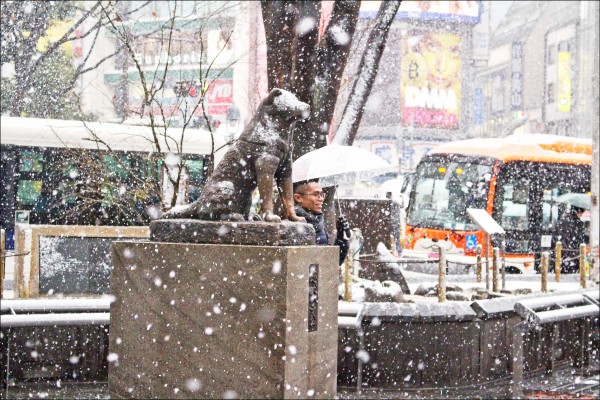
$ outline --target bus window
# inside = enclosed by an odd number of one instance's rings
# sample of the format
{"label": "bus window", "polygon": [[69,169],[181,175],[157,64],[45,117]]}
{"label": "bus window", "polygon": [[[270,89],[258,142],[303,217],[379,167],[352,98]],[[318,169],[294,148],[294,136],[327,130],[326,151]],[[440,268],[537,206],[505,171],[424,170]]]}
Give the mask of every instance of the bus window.
{"label": "bus window", "polygon": [[22,179],[18,181],[17,192],[17,201],[20,206],[33,206],[38,198],[41,194],[42,188],[42,181],[38,180],[24,180]]}
{"label": "bus window", "polygon": [[467,157],[448,157],[439,156],[423,159],[417,168],[414,187],[410,200],[407,225],[443,229],[473,230],[478,228],[471,220],[466,212],[467,208],[486,208],[490,177],[492,168],[491,164],[481,163]]}
{"label": "bus window", "polygon": [[122,179],[126,178],[130,169],[129,161],[126,156],[119,157],[118,161],[115,156],[111,155],[104,155],[103,159],[107,172],[110,177],[117,177]]}
{"label": "bus window", "polygon": [[188,199],[189,202],[193,202],[200,196],[204,174],[204,164],[203,160],[186,160],[185,164],[187,168],[189,176]]}
{"label": "bus window", "polygon": [[32,151],[28,150],[24,150],[20,152],[20,162],[19,171],[24,172],[37,173],[42,172],[44,159],[42,154]]}
{"label": "bus window", "polygon": [[524,183],[508,183],[502,186],[503,191],[502,198],[502,203],[501,207],[502,211],[501,224],[505,229],[521,231],[525,231],[529,229],[529,222],[528,218],[529,212],[529,189],[527,186],[523,187]]}
{"label": "bus window", "polygon": [[559,216],[559,204],[556,203],[555,200],[561,193],[560,189],[556,188],[552,189],[547,189],[543,190],[542,203],[542,230],[552,229],[552,227],[556,226]]}

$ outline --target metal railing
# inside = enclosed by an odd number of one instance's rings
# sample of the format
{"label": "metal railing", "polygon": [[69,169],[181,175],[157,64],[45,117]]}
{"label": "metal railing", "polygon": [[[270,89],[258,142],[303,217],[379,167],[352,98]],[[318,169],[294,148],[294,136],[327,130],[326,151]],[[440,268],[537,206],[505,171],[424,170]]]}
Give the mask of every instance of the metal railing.
{"label": "metal railing", "polygon": [[578,360],[582,367],[586,358],[585,350],[589,348],[590,339],[588,334],[591,317],[599,318],[600,310],[597,291],[586,293],[561,295],[521,300],[515,303],[514,310],[523,320],[515,325],[512,332],[512,355],[511,372],[513,377],[512,394],[517,398],[522,396],[522,388],[524,364],[523,338],[527,330],[540,325],[554,324],[551,339],[551,347],[546,370],[551,374],[554,370],[554,364],[556,356],[555,347],[559,332],[557,323],[559,322],[577,319],[584,319],[584,324],[581,330]]}
{"label": "metal railing", "polygon": [[[342,302],[338,302],[338,329],[347,329],[356,330],[359,342],[359,348],[357,353],[364,351],[364,338],[362,326],[362,322],[364,307],[363,303]],[[362,357],[360,356],[356,358],[358,363],[357,370],[357,393],[360,394],[362,387],[362,374],[363,364]]]}

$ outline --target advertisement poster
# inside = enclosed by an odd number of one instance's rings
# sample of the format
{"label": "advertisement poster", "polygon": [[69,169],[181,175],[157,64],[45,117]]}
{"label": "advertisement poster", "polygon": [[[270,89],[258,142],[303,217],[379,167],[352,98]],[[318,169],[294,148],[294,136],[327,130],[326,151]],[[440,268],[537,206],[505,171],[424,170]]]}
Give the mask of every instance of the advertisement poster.
{"label": "advertisement poster", "polygon": [[[480,22],[483,9],[482,2],[474,0],[468,1],[429,1],[405,0],[401,2],[400,7],[395,19],[440,20],[476,24]],[[380,6],[381,1],[364,1],[361,3],[360,16],[363,18],[374,18]]]}
{"label": "advertisement poster", "polygon": [[416,128],[449,129],[454,130],[459,128],[461,85],[460,75],[461,69],[461,37],[457,34],[428,31],[417,34],[409,35],[401,63],[401,89],[402,125]]}
{"label": "advertisement poster", "polygon": [[570,74],[571,62],[571,56],[570,52],[558,52],[557,79],[558,83],[557,90],[557,110],[561,112],[571,112],[571,78]]}

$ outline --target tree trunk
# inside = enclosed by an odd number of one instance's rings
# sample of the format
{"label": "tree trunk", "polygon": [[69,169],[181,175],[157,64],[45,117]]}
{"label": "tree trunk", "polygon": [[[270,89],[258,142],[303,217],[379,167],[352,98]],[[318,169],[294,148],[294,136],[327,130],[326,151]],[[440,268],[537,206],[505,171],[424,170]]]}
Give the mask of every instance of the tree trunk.
{"label": "tree trunk", "polygon": [[318,49],[315,80],[312,86],[312,98],[310,103],[312,112],[309,120],[303,123],[297,123],[295,130],[293,158],[296,159],[307,152],[317,149],[326,145],[330,124],[332,120],[341,82],[342,75],[347,63],[349,52],[357,23],[360,5],[360,1],[335,1],[331,17]]}
{"label": "tree trunk", "polygon": [[359,65],[358,73],[351,92],[332,142],[336,144],[345,145],[351,145],[355,139],[362,117],[365,105],[370,93],[377,74],[379,63],[386,43],[390,28],[401,2],[400,0],[394,1],[386,1],[382,2],[376,18],[376,22],[369,36],[366,47]]}

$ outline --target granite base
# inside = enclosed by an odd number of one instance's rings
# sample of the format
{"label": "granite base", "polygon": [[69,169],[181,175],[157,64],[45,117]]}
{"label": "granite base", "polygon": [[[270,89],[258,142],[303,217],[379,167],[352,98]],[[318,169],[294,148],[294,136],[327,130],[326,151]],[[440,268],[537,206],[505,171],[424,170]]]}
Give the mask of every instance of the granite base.
{"label": "granite base", "polygon": [[140,242],[123,242],[113,243],[113,267],[111,290],[116,299],[111,308],[109,387],[111,398],[333,398],[336,392],[337,344],[337,247],[323,246],[268,247],[258,246]]}

